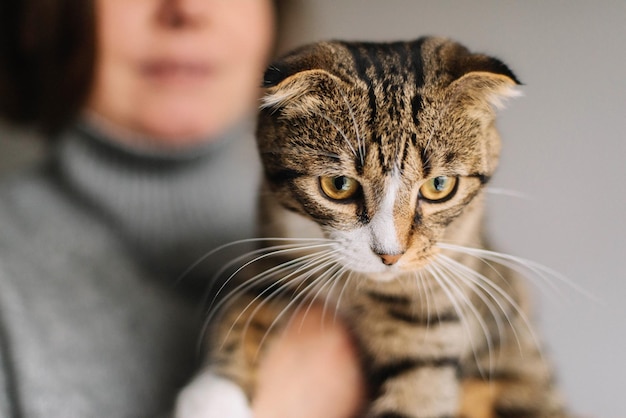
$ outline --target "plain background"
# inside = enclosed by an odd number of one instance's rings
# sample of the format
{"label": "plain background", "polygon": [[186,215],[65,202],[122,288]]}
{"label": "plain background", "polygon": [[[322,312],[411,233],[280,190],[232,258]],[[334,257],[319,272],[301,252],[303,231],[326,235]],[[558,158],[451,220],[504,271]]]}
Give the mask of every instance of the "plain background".
{"label": "plain background", "polygon": [[[626,418],[625,396],[626,384],[626,133],[626,1],[488,0],[473,1],[363,0],[291,0],[294,17],[288,22],[283,49],[319,39],[386,40],[410,39],[429,34],[452,37],[474,50],[495,55],[507,63],[524,83],[524,98],[514,100],[501,114],[500,125],[504,143],[501,165],[491,186],[525,196],[490,194],[488,228],[498,250],[527,258],[551,267],[597,297],[596,301],[553,279],[558,291],[542,286],[535,287],[541,332],[549,347],[549,354],[557,364],[559,380],[575,412],[584,416],[600,418]],[[7,173],[41,155],[41,144],[22,138],[32,136],[2,128],[0,132],[0,173]]]}

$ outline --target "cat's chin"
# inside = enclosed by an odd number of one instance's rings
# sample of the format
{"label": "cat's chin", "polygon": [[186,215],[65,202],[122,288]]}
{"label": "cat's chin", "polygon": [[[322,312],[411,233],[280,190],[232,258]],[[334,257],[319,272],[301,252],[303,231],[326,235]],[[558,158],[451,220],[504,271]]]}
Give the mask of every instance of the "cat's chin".
{"label": "cat's chin", "polygon": [[429,264],[430,257],[423,257],[418,260],[405,260],[393,265],[385,265],[378,260],[362,260],[358,262],[354,260],[339,259],[338,262],[348,270],[362,277],[367,280],[386,283],[409,277],[413,278]]}
{"label": "cat's chin", "polygon": [[398,279],[402,274],[397,271],[382,271],[384,272],[370,273],[366,274],[367,279],[376,282],[388,283]]}
{"label": "cat's chin", "polygon": [[401,269],[396,266],[386,267],[380,270],[372,271],[363,271],[355,272],[360,274],[364,279],[375,282],[383,283],[387,283],[402,279],[406,277],[411,273],[403,269]]}
{"label": "cat's chin", "polygon": [[429,263],[428,259],[423,259],[418,262],[408,263],[400,263],[390,266],[382,265],[370,265],[368,269],[363,267],[355,268],[353,263],[351,267],[347,266],[351,271],[359,275],[364,279],[369,281],[381,283],[388,283],[401,280],[409,280],[414,281],[417,276],[429,271],[424,269]]}

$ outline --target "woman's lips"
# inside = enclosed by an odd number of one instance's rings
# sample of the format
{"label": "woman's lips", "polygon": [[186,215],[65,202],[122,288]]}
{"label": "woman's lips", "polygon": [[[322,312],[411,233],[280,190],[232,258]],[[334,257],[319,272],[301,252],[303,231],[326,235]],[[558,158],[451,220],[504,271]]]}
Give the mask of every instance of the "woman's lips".
{"label": "woman's lips", "polygon": [[142,75],[155,82],[168,84],[191,83],[195,83],[207,80],[213,71],[213,68],[207,63],[195,61],[168,59],[156,59],[143,62],[140,66],[140,71]]}

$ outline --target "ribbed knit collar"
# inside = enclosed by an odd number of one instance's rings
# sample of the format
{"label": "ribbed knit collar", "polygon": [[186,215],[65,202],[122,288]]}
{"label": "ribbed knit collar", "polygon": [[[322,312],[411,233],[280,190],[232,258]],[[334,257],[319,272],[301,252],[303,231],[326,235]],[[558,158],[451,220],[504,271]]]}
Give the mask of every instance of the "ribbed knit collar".
{"label": "ribbed knit collar", "polygon": [[[92,124],[83,121],[62,136],[58,149],[58,164],[62,176],[69,186],[107,219],[129,246],[150,268],[171,278],[175,278],[203,255],[221,244],[255,235],[257,185],[260,170],[250,124],[239,125],[222,138],[192,149],[188,148],[168,152],[160,150],[142,150],[123,146]],[[205,275],[233,255],[225,253],[201,264],[194,272]]]}

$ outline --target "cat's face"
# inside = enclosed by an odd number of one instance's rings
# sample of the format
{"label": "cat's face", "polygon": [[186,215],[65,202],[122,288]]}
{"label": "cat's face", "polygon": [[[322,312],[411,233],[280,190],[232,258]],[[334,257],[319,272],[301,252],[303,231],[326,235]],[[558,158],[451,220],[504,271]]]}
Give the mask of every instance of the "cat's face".
{"label": "cat's face", "polygon": [[404,271],[414,271],[425,265],[437,250],[436,243],[443,239],[459,243],[476,234],[480,217],[480,191],[495,169],[499,150],[499,138],[494,126],[494,108],[502,98],[515,94],[516,77],[501,62],[483,55],[473,55],[459,45],[442,39],[425,38],[409,43],[375,44],[322,43],[297,51],[274,66],[266,74],[267,93],[259,120],[258,143],[272,197],[284,208],[302,215],[283,217],[285,224],[274,230],[291,237],[306,238],[309,233],[301,229],[303,224],[334,241],[334,259],[352,270],[370,273],[382,281]]}

